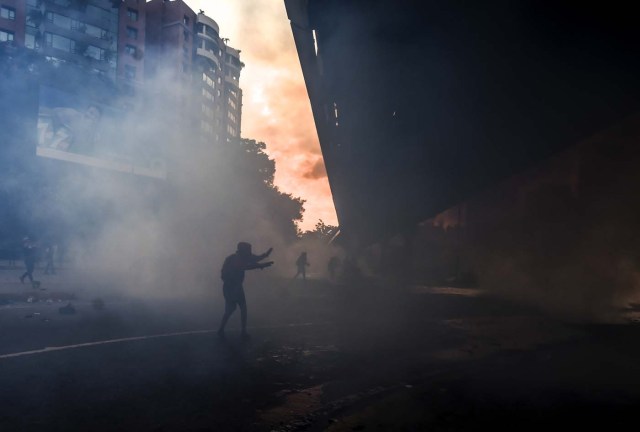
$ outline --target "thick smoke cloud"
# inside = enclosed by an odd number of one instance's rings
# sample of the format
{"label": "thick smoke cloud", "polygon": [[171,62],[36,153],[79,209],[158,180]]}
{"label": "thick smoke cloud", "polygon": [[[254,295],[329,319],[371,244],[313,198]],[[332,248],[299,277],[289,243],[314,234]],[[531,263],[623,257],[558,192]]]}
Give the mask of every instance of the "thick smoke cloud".
{"label": "thick smoke cloud", "polygon": [[242,50],[241,56],[246,66],[242,71],[241,84],[244,91],[242,135],[269,143],[268,154],[278,162],[275,184],[283,190],[305,199],[305,217],[300,225],[303,230],[312,229],[319,218],[330,224],[338,224],[328,182],[325,178],[307,178],[305,167],[310,164],[314,164],[321,154],[310,105],[289,22],[283,2],[248,1],[224,1],[210,2],[203,0],[188,0],[188,4],[195,10],[202,9],[210,16],[217,20],[225,37],[229,37],[231,45]]}
{"label": "thick smoke cloud", "polygon": [[[483,232],[477,226],[471,238],[471,248],[478,275],[484,286],[507,296],[534,304],[561,316],[579,320],[615,321],[621,318],[621,309],[638,300],[638,290],[640,286],[639,257],[637,243],[639,209],[635,199],[640,185],[636,167],[638,160],[636,119],[612,129],[549,161],[543,166],[475,201],[487,200],[482,207],[492,208],[493,221],[489,222],[487,210],[479,210],[477,216],[484,216]],[[507,207],[505,197],[510,197],[515,204]]]}
{"label": "thick smoke cloud", "polygon": [[[24,233],[43,241],[51,239],[60,243],[64,259],[78,270],[91,274],[93,281],[130,295],[179,296],[218,293],[220,266],[225,257],[234,252],[238,241],[251,241],[257,254],[273,246],[276,265],[268,272],[288,276],[290,272],[284,261],[290,258],[289,246],[296,240],[296,228],[293,222],[301,217],[302,202],[271,187],[273,164],[256,143],[233,142],[217,146],[211,141],[201,140],[199,127],[191,127],[193,119],[187,104],[179,104],[187,95],[177,86],[169,68],[146,82],[139,99],[143,101],[118,119],[101,118],[100,142],[118,149],[121,154],[133,155],[150,148],[161,149],[165,159],[167,179],[162,180],[65,161],[36,156],[37,127],[35,119],[38,101],[37,86],[48,81],[50,69],[46,66],[29,80],[35,91],[30,97],[20,94],[24,86],[16,84],[15,93],[6,81],[2,88],[4,98],[24,102],[23,112],[29,114],[11,126],[18,134],[3,156],[7,166],[24,164],[3,182],[3,193],[18,198],[13,210],[23,222]],[[109,107],[132,106],[128,96],[110,96]],[[74,84],[75,95],[86,95],[90,90]],[[16,73],[7,78],[19,83],[25,80],[24,74]],[[261,178],[260,170],[267,171]]]}
{"label": "thick smoke cloud", "polygon": [[303,175],[303,177],[310,179],[321,179],[327,177],[326,169],[323,160],[319,157],[313,164],[309,164]]}
{"label": "thick smoke cloud", "polygon": [[637,303],[640,284],[640,257],[637,240],[640,209],[635,198],[640,189],[637,116],[622,123],[463,203],[461,232],[457,223],[458,208],[454,208],[425,223],[415,240],[416,255],[414,265],[417,273],[434,283],[447,283],[447,279],[456,276],[456,269],[474,275],[480,287],[490,292],[543,310],[565,319],[581,321],[619,321],[629,304]]}

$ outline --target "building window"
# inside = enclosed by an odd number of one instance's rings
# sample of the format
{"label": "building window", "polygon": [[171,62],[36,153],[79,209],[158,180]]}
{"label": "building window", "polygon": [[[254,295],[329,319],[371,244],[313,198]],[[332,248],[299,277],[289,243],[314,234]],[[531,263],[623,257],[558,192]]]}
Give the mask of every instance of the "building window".
{"label": "building window", "polygon": [[3,6],[0,9],[0,17],[3,18],[10,20],[15,20],[15,9],[9,7]]}
{"label": "building window", "polygon": [[212,28],[208,26],[206,26],[205,31],[208,36],[215,39],[219,38],[219,36],[217,32]]}
{"label": "building window", "polygon": [[137,52],[137,48],[135,46],[131,45],[126,45],[125,48],[125,52],[133,57],[135,57]]}
{"label": "building window", "polygon": [[215,84],[213,80],[208,76],[204,73],[203,74],[203,82],[204,82],[209,86],[213,88],[215,88]]}
{"label": "building window", "polygon": [[109,32],[106,30],[99,27],[87,24],[86,25],[82,25],[81,27],[86,33],[87,34],[94,37],[102,39],[108,39],[109,37]]}
{"label": "building window", "polygon": [[214,129],[213,129],[212,125],[207,122],[203,120],[201,120],[201,130],[207,133],[212,134],[214,133]]}
{"label": "building window", "polygon": [[130,8],[128,8],[127,11],[127,15],[131,21],[138,21],[138,11],[134,9]]}
{"label": "building window", "polygon": [[189,18],[185,15],[183,18],[183,23],[185,26],[189,26]]}
{"label": "building window", "polygon": [[104,61],[106,58],[106,50],[103,49],[92,45],[89,45],[86,50],[85,53],[80,53],[92,58],[93,58],[97,60]]}
{"label": "building window", "polygon": [[35,35],[27,33],[26,35],[25,33],[25,47],[30,49],[34,49],[36,48],[36,44]]}
{"label": "building window", "polygon": [[219,51],[219,48],[217,44],[211,41],[205,39],[203,48],[214,55],[217,55]]}
{"label": "building window", "polygon": [[86,54],[76,52],[75,41],[65,37],[56,34],[50,33],[44,33],[44,42],[45,46],[51,47],[63,51],[73,53],[82,54]]}
{"label": "building window", "polygon": [[213,118],[214,116],[214,111],[208,106],[204,104],[202,104],[201,109],[202,107],[202,112],[206,117]]}
{"label": "building window", "polygon": [[202,94],[204,98],[212,102],[214,102],[214,97],[212,93],[205,88],[202,89]]}
{"label": "building window", "polygon": [[67,3],[60,6],[68,7],[75,3],[82,7],[86,7],[84,14],[91,20],[95,22],[112,22],[117,19],[117,11],[114,18],[114,14],[111,7],[106,7],[105,9],[104,5],[99,5],[104,1],[86,0],[53,0],[57,3]]}
{"label": "building window", "polygon": [[0,31],[0,42],[14,41],[14,33],[12,32],[1,30]]}
{"label": "building window", "polygon": [[127,37],[131,39],[137,40],[138,36],[138,30],[134,28],[130,27],[127,27]]}
{"label": "building window", "polygon": [[93,25],[84,23],[84,22],[53,12],[46,12],[46,20],[58,27],[66,29],[70,29],[97,38],[106,40],[109,39],[110,34],[106,29]]}
{"label": "building window", "polygon": [[125,65],[124,68],[125,77],[132,80],[135,79],[136,75],[136,67],[134,66],[129,65]]}

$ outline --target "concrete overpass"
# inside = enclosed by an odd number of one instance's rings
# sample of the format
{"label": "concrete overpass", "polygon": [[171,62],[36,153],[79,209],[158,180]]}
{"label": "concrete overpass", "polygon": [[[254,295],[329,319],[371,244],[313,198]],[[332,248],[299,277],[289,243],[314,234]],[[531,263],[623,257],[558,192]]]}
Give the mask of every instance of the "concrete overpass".
{"label": "concrete overpass", "polygon": [[350,244],[359,247],[414,228],[416,224],[466,200],[531,167],[640,111],[640,57],[636,54],[639,29],[625,3],[597,4],[529,1],[461,2],[430,2],[410,0],[285,0],[313,111],[341,229]]}

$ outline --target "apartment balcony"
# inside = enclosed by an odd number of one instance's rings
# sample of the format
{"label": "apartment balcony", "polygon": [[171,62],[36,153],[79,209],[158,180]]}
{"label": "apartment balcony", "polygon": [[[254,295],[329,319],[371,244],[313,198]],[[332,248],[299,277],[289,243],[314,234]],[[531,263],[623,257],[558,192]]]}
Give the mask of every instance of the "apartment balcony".
{"label": "apartment balcony", "polygon": [[216,65],[219,70],[220,67],[220,59],[212,52],[203,48],[199,47],[198,47],[196,51],[197,55],[205,58],[210,60]]}

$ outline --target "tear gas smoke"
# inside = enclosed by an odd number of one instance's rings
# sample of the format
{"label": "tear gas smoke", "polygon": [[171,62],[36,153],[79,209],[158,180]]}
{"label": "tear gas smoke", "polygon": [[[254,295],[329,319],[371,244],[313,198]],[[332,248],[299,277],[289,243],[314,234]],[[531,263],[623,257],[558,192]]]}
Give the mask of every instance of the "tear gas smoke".
{"label": "tear gas smoke", "polygon": [[[40,227],[37,236],[55,238],[65,245],[65,259],[78,270],[88,273],[94,281],[130,295],[152,295],[181,296],[211,292],[219,294],[219,270],[224,257],[234,252],[238,241],[250,241],[258,252],[273,246],[276,264],[269,272],[290,277],[293,253],[288,249],[296,239],[295,221],[302,217],[302,202],[273,188],[271,179],[260,177],[262,167],[254,165],[268,158],[265,154],[238,141],[214,144],[213,140],[205,140],[189,106],[201,107],[190,99],[189,89],[179,86],[168,68],[145,82],[140,104],[131,105],[131,99],[125,96],[112,98],[110,106],[130,106],[126,114],[111,118],[103,115],[98,132],[103,151],[115,150],[131,158],[152,150],[162,153],[166,179],[151,178],[113,170],[90,168],[79,164],[27,155],[25,170],[8,179],[16,185],[10,192],[21,196],[15,209],[30,226]],[[37,128],[32,119],[26,118],[19,129],[25,131],[13,146],[33,150],[33,132]],[[3,96],[22,100],[22,95],[10,94],[11,86],[2,87]],[[91,91],[85,88],[73,88],[74,93],[81,96]],[[23,77],[13,76],[18,82]]]}
{"label": "tear gas smoke", "polygon": [[417,250],[414,267],[433,283],[445,283],[459,263],[461,272],[473,272],[482,288],[492,293],[534,306],[565,319],[581,321],[616,321],[622,318],[621,310],[637,300],[640,284],[639,257],[637,243],[640,209],[635,198],[640,188],[637,166],[640,156],[637,147],[637,116],[489,190],[461,204],[465,207],[462,230],[447,229],[448,221],[457,213],[454,209],[424,223],[416,240]]}

